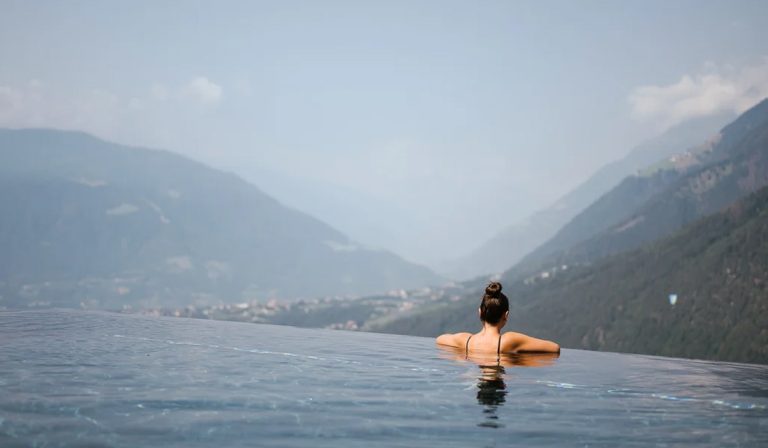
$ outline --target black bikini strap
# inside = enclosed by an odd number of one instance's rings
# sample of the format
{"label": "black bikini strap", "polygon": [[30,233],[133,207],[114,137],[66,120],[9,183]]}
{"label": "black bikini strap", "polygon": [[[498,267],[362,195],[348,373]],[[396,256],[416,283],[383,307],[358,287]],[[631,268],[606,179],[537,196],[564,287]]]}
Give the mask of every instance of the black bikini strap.
{"label": "black bikini strap", "polygon": [[467,340],[465,346],[465,355],[468,356],[468,348],[469,342],[472,336],[473,335],[470,335]]}
{"label": "black bikini strap", "polygon": [[497,356],[501,355],[500,354],[500,348],[502,336],[501,334],[498,341],[497,352]]}

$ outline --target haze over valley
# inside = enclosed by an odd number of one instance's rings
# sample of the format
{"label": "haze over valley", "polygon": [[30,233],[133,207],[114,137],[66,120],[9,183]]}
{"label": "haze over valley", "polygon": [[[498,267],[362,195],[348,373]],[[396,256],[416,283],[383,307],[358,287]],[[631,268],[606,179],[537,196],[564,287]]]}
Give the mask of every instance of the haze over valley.
{"label": "haze over valley", "polygon": [[[746,362],[768,362],[768,240],[768,98],[723,128],[718,134],[701,145],[667,157],[626,178],[578,214],[547,241],[499,276],[511,300],[510,323],[514,328],[564,342],[570,347]],[[457,284],[375,295],[353,301],[313,300],[284,305],[273,303],[215,307],[154,310],[159,314],[432,336],[474,327],[477,317],[475,311],[488,277],[481,277]]]}

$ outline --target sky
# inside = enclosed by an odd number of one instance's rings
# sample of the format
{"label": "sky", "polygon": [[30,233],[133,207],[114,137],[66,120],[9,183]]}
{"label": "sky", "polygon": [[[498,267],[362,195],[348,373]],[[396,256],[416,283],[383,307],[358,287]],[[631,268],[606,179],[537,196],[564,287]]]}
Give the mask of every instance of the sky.
{"label": "sky", "polygon": [[[441,1],[16,1],[0,0],[0,127],[46,127],[81,130],[117,142],[171,150],[236,173],[294,207],[307,202],[301,192],[343,192],[357,201],[335,202],[328,194],[313,199],[324,219],[366,244],[392,249],[411,260],[429,264],[463,255],[508,225],[552,203],[606,163],[620,158],[636,145],[687,119],[726,111],[741,112],[768,94],[768,1],[501,1],[463,2]],[[367,229],[361,229],[360,217],[368,217]]]}

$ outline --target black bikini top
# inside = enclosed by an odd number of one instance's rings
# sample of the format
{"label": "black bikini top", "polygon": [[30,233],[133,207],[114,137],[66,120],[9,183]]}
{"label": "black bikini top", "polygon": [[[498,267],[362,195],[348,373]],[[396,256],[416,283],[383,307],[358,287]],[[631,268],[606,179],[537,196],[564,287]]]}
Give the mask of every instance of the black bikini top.
{"label": "black bikini top", "polygon": [[[465,346],[465,356],[468,356],[468,346],[472,336],[474,335],[470,335],[467,340]],[[497,356],[500,356],[500,347],[502,335],[501,334],[498,341],[497,350]]]}

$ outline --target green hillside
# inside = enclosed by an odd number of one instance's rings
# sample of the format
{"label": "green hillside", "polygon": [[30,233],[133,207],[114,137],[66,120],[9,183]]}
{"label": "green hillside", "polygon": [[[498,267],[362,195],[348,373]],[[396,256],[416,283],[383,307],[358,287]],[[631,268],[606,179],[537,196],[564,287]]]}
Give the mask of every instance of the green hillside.
{"label": "green hillside", "polygon": [[[508,328],[557,341],[565,347],[732,361],[768,363],[768,187],[720,212],[698,221],[672,236],[632,252],[606,258],[593,265],[571,268],[548,277],[504,284],[504,289],[512,302]],[[476,309],[480,295],[480,291],[456,303],[443,303],[422,308],[412,314],[369,323],[369,330],[430,336],[446,332],[471,330],[478,327]],[[677,304],[670,305],[670,294],[677,294]]]}
{"label": "green hillside", "polygon": [[671,234],[690,222],[720,210],[737,200],[763,187],[768,185],[768,100],[764,100],[724,128],[717,139],[687,155],[689,162],[666,169],[659,169],[642,176],[631,176],[585,209],[560,230],[554,237],[525,257],[504,275],[506,281],[531,275],[556,266],[593,262],[603,257],[629,250]]}
{"label": "green hillside", "polygon": [[[625,201],[628,196],[633,201],[621,204],[618,217],[613,218],[616,222],[651,196],[659,188],[641,180],[640,185],[624,185],[625,178],[636,179],[633,175],[653,164],[660,163],[670,167],[669,159],[699,145],[736,117],[730,113],[692,119],[672,128],[659,135],[635,147],[620,159],[607,164],[598,170],[585,181],[553,204],[535,213],[526,219],[508,226],[497,235],[464,257],[446,265],[444,270],[455,278],[466,278],[493,273],[502,272],[557,234],[559,230],[581,212],[613,188],[632,189],[632,194],[613,195]],[[613,221],[607,223],[604,219],[597,222],[589,222],[590,226],[601,224],[608,228]],[[671,172],[661,174],[661,180],[669,180]],[[576,233],[576,242],[582,238]]]}

